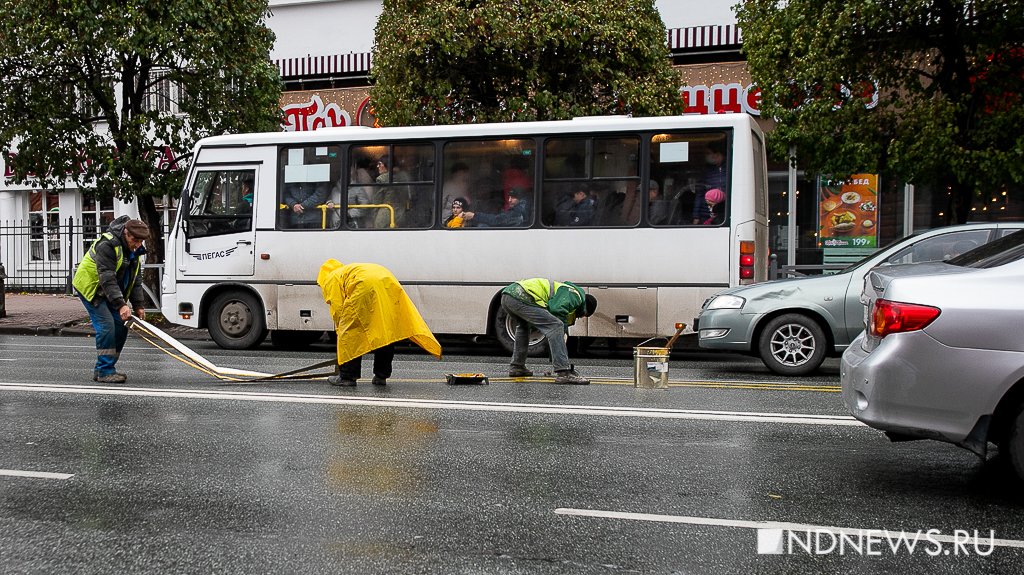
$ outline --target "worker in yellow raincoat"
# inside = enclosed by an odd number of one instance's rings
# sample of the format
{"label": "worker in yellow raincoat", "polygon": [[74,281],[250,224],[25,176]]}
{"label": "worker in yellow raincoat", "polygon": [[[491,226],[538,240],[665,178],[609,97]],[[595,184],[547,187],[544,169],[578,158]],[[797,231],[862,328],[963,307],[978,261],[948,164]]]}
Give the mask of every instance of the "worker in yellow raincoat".
{"label": "worker in yellow raincoat", "polygon": [[384,386],[391,375],[395,343],[407,338],[440,360],[442,348],[394,275],[382,266],[370,263],[343,264],[335,259],[329,259],[321,266],[317,280],[324,298],[330,309],[337,334],[337,373],[327,379],[332,385],[352,387],[361,376],[361,357],[372,351],[374,356],[372,385]]}

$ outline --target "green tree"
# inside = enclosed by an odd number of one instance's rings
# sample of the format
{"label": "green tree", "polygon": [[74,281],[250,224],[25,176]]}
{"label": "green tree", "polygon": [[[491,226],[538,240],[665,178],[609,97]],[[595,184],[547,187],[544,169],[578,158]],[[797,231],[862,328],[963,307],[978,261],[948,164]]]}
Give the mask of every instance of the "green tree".
{"label": "green tree", "polygon": [[[801,164],[809,169],[838,176],[862,171],[881,172],[909,181],[950,189],[950,207],[945,211],[948,223],[967,221],[974,197],[1024,182],[1024,106],[1020,100],[1024,90],[1024,3],[1012,0],[746,0],[736,7],[751,77],[762,88],[762,112],[779,123],[770,140],[774,153],[783,154],[790,145],[795,145]],[[873,94],[877,95],[877,106],[869,106]]]}
{"label": "green tree", "polygon": [[384,125],[417,125],[565,119],[577,116],[615,114],[649,116],[681,113],[680,77],[671,69],[664,25],[652,0],[384,0],[382,14],[377,22],[371,95],[377,117]]}
{"label": "green tree", "polygon": [[[3,0],[0,30],[0,142],[18,181],[32,181],[44,189],[63,188],[69,180],[102,196],[129,201],[138,197],[141,216],[154,232],[155,241],[149,242],[151,261],[163,261],[162,231],[153,198],[180,193],[187,156],[198,138],[227,132],[278,130],[280,82],[268,56],[275,36],[263,23],[269,14],[267,0],[175,0],[167,3],[142,0]],[[157,160],[166,148],[182,156],[177,166]]]}

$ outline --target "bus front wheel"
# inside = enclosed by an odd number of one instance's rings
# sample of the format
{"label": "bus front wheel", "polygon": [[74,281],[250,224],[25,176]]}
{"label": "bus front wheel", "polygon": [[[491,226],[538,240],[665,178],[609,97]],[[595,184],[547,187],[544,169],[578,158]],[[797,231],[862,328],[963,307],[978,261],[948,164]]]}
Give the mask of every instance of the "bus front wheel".
{"label": "bus front wheel", "polygon": [[239,291],[230,291],[219,294],[211,303],[207,317],[207,325],[210,335],[217,344],[226,349],[239,350],[256,348],[266,338],[267,332],[264,314],[259,300],[251,293]]}
{"label": "bus front wheel", "polygon": [[[499,342],[506,351],[511,354],[514,348],[515,334],[514,336],[515,326],[513,320],[505,310],[499,306],[495,314],[494,324],[496,336]],[[531,329],[529,336],[529,345],[527,355],[530,357],[544,357],[549,354],[547,343],[542,333],[535,329]]]}

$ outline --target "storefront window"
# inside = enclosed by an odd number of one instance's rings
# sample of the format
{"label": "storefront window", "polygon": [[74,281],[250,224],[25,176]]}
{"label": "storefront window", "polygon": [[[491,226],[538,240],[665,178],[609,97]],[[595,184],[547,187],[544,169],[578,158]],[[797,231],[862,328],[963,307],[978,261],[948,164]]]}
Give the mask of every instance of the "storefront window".
{"label": "storefront window", "polygon": [[29,198],[30,246],[30,261],[60,261],[60,247],[59,192],[45,192],[37,190],[30,192]]}
{"label": "storefront window", "polygon": [[82,226],[83,250],[87,251],[96,238],[107,229],[114,218],[113,203],[113,198],[97,198],[93,195],[87,194],[82,196],[82,214],[81,218]]}

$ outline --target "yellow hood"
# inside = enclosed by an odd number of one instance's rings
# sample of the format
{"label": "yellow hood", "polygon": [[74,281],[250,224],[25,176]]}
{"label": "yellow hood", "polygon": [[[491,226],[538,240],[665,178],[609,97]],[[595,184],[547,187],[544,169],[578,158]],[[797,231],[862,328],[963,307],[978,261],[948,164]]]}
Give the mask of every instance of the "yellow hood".
{"label": "yellow hood", "polygon": [[391,343],[409,339],[437,358],[441,358],[441,347],[398,281],[389,270],[377,264],[365,263],[345,264],[330,258],[321,267],[316,280],[330,309],[337,334],[337,362],[341,364]]}

